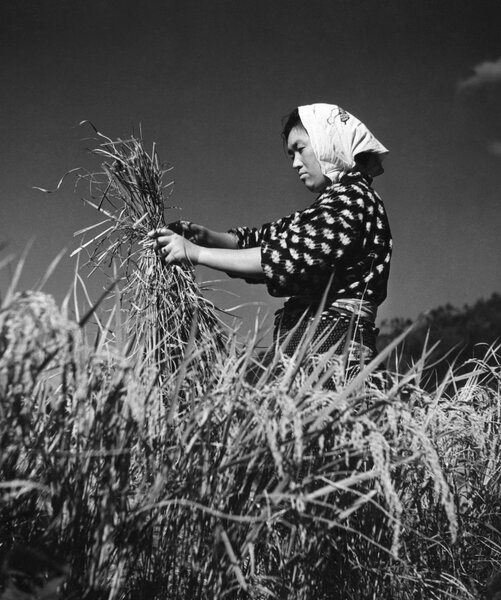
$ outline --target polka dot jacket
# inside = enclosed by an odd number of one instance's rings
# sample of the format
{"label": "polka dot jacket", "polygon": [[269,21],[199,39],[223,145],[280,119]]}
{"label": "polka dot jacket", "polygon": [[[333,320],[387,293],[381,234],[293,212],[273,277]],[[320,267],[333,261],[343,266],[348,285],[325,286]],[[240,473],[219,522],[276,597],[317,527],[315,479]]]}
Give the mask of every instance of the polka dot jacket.
{"label": "polka dot jacket", "polygon": [[371,186],[371,177],[354,172],[343,176],[339,182],[328,187],[310,207],[257,228],[240,227],[229,230],[237,236],[239,249],[261,246],[261,261],[264,275],[263,280],[272,296],[285,297],[299,297],[314,305],[315,301],[319,303],[332,274],[333,279],[328,297],[330,301],[343,298],[360,298],[378,305],[386,298],[392,247],[392,239],[384,204]]}

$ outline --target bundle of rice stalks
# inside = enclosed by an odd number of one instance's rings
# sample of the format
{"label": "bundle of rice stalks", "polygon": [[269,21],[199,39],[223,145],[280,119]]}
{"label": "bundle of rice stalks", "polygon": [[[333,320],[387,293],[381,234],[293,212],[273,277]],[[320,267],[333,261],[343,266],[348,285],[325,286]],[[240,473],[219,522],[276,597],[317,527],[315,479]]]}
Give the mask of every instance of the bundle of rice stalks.
{"label": "bundle of rice stalks", "polygon": [[151,359],[163,375],[173,373],[179,366],[189,343],[201,350],[198,362],[201,374],[207,374],[208,363],[213,355],[224,347],[224,337],[220,319],[213,304],[203,297],[201,290],[195,279],[193,269],[177,266],[164,268],[154,251],[154,243],[147,235],[148,231],[165,226],[166,199],[172,195],[173,181],[164,182],[164,176],[172,169],[161,164],[154,143],[150,154],[146,151],[141,138],[131,137],[125,140],[108,138],[93,128],[102,144],[91,151],[102,160],[102,171],[95,173],[79,172],[77,180],[88,183],[91,199],[85,200],[107,218],[92,227],[79,231],[75,235],[86,233],[94,228],[102,228],[99,232],[79,247],[74,253],[86,250],[89,254],[89,262],[95,270],[114,263],[121,278],[121,307],[126,310],[126,356]]}

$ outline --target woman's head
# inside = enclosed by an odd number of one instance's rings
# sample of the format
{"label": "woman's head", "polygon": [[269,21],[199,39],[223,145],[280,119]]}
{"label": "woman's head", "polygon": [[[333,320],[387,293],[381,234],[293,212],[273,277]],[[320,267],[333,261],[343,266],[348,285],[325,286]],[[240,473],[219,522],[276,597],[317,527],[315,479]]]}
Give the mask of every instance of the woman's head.
{"label": "woman's head", "polygon": [[288,117],[283,129],[282,134],[288,155],[291,159],[293,168],[297,171],[300,179],[309,191],[318,193],[322,192],[331,182],[322,171],[321,166],[314,151],[308,134],[301,122],[297,109]]}
{"label": "woman's head", "polygon": [[[322,186],[337,182],[346,173],[358,168],[373,176],[382,173],[381,160],[388,152],[362,123],[352,115],[336,105],[322,104],[314,104],[298,107],[286,119],[282,132],[282,136],[288,148],[288,152],[291,156],[290,147],[300,140],[303,142],[307,141],[319,165],[320,171],[328,183]],[[311,191],[319,191],[318,182],[312,188],[312,183],[306,184],[306,180],[302,179]],[[301,177],[301,168],[296,167]]]}

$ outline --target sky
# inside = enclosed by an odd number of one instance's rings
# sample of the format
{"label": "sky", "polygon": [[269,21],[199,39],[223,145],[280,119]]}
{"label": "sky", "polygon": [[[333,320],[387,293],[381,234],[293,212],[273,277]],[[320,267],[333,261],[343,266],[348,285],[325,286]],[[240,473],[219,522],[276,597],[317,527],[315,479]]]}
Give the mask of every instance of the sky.
{"label": "sky", "polygon": [[[283,151],[280,135],[282,118],[298,105],[320,102],[337,103],[363,121],[389,150],[384,174],[373,183],[386,206],[395,242],[387,301],[380,307],[379,318],[414,317],[447,302],[459,307],[501,291],[500,271],[501,239],[501,2],[497,0],[231,0],[43,0],[17,0],[0,3],[0,64],[3,82],[0,97],[1,164],[0,191],[0,263],[31,245],[18,288],[31,288],[62,248],[67,250],[45,289],[60,301],[70,287],[76,263],[69,255],[79,242],[72,233],[98,221],[100,215],[85,205],[69,180],[53,195],[44,195],[32,186],[54,188],[65,171],[80,166],[98,171],[99,161],[88,153],[90,130],[77,125],[87,118],[109,137],[125,137],[141,127],[146,145],[156,141],[160,157],[174,166],[175,192],[170,202],[183,209],[167,212],[167,220],[187,219],[221,231],[237,225],[257,226],[307,206],[316,199],[299,181]],[[255,304],[236,312],[251,321],[259,304],[261,313],[276,309],[282,301],[268,297],[264,286],[252,286],[200,268],[199,280],[218,280],[212,286],[226,291],[212,296],[224,308],[247,302]],[[5,288],[16,261],[1,270],[0,295]],[[97,298],[100,283],[89,282],[90,293]]]}

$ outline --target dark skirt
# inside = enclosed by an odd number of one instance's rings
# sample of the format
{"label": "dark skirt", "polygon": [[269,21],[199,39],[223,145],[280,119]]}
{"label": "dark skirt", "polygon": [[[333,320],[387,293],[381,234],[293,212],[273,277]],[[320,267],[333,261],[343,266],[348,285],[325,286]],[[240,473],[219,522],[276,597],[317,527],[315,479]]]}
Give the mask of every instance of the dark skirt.
{"label": "dark skirt", "polygon": [[341,381],[354,376],[377,355],[376,340],[378,331],[373,321],[355,314],[337,309],[330,308],[323,311],[319,319],[315,320],[315,315],[281,310],[277,311],[275,318],[274,335],[275,347],[279,347],[286,356],[293,357],[299,348],[306,346],[303,356],[304,367],[309,370],[317,364],[327,352],[332,352],[331,366],[334,361],[337,367],[336,372],[341,373],[341,377],[331,377],[322,386],[327,389],[337,389]]}

